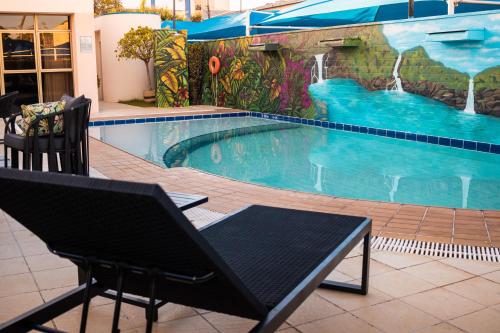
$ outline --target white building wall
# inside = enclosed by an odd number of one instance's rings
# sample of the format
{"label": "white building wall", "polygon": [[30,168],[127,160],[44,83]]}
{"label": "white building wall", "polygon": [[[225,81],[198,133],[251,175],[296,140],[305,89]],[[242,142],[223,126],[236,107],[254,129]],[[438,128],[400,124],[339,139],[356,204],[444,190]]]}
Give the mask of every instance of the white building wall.
{"label": "white building wall", "polygon": [[[74,90],[76,96],[83,94],[87,97],[92,99],[92,112],[98,112],[98,103],[97,76],[95,56],[94,25],[93,4],[92,0],[7,0],[0,0],[0,12],[5,13],[65,14],[71,16],[72,34],[72,51]],[[88,52],[82,53],[80,49],[80,37],[92,37],[92,51]]]}
{"label": "white building wall", "polygon": [[[160,15],[139,13],[118,13],[100,16],[95,19],[95,30],[100,32],[102,76],[101,80],[103,100],[109,102],[115,102],[134,99],[143,99],[143,92],[147,87],[147,77],[144,64],[141,60],[118,60],[115,51],[119,41],[132,27],[145,26],[158,30],[161,26],[161,20]],[[154,81],[151,61],[151,69],[150,67],[152,81]]]}

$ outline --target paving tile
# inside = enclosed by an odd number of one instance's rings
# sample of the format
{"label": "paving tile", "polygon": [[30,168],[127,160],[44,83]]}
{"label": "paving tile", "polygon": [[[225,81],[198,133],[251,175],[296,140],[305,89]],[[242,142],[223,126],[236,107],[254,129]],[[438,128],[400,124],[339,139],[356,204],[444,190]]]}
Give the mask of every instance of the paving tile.
{"label": "paving tile", "polygon": [[381,333],[380,330],[361,320],[349,313],[345,313],[343,314],[335,315],[335,316],[320,320],[315,321],[307,324],[301,325],[297,327],[301,332],[306,333],[352,333],[356,332],[371,333]]}
{"label": "paving tile", "polygon": [[484,333],[498,333],[500,326],[500,315],[493,310],[489,309],[485,309],[453,320],[449,322],[467,332],[471,333],[475,333],[479,332]]}
{"label": "paving tile", "polygon": [[403,301],[409,304],[442,320],[447,320],[459,317],[469,313],[477,311],[484,308],[484,306],[454,293],[441,288],[442,289],[434,289],[402,298]]}
{"label": "paving tile", "polygon": [[445,259],[441,259],[440,261],[449,265],[475,275],[480,275],[495,271],[500,269],[500,263],[495,263],[478,261],[474,260],[453,258],[447,258]]}
{"label": "paving tile", "polygon": [[406,272],[394,270],[390,272],[378,275],[371,278],[370,283],[371,285],[387,295],[394,297],[401,297],[421,292],[435,287],[434,285]]}
{"label": "paving tile", "polygon": [[45,254],[33,256],[26,256],[25,258],[31,271],[38,271],[50,269],[54,269],[66,267],[72,267],[76,266],[68,260],[59,257],[53,254],[49,253]]}
{"label": "paving tile", "polygon": [[342,309],[334,305],[328,301],[317,294],[313,293],[303,302],[287,320],[287,322],[293,326],[295,326],[316,320],[322,319],[331,316],[342,313],[343,311]]}
{"label": "paving tile", "polygon": [[70,286],[76,286],[78,281],[77,272],[76,266],[73,267],[66,267],[57,269],[34,272],[33,271],[33,275],[40,289],[40,290],[51,289]]}
{"label": "paving tile", "polygon": [[425,328],[417,331],[414,333],[464,333],[464,331],[448,323],[442,323],[428,327]]}
{"label": "paving tile", "polygon": [[29,269],[25,262],[24,258],[20,257],[16,258],[6,259],[0,260],[0,276],[10,275],[15,274],[25,273],[29,272]]}
{"label": "paving tile", "polygon": [[239,317],[213,312],[202,315],[208,322],[220,332],[234,333],[239,332],[247,332],[251,330],[257,323],[257,321]]}
{"label": "paving tile", "polygon": [[414,266],[403,269],[403,271],[411,274],[426,281],[438,286],[442,286],[460,281],[473,277],[473,275],[438,261],[434,261]]}
{"label": "paving tile", "polygon": [[[335,291],[331,290],[323,289],[317,289],[316,293],[341,308],[345,310],[350,311],[388,301],[392,299],[392,297],[383,293],[372,286],[370,286],[367,295],[359,295],[346,292]],[[359,280],[354,282],[355,283],[359,283]]]}
{"label": "paving tile", "polygon": [[398,269],[400,269],[432,261],[436,260],[431,257],[409,254],[397,253],[395,252],[381,251],[376,253],[372,254],[371,258],[384,264],[392,267]]}
{"label": "paving tile", "polygon": [[434,317],[415,308],[399,300],[394,300],[392,301],[378,304],[373,306],[362,308],[352,312],[357,317],[363,320],[387,333],[393,333],[412,332],[439,323],[440,321]]}
{"label": "paving tile", "polygon": [[22,293],[26,293],[30,292],[39,291],[32,276],[30,273],[22,273],[24,274],[10,275],[0,277],[0,297],[10,296]]}
{"label": "paving tile", "polygon": [[480,277],[475,277],[475,278],[463,281],[453,284],[449,285],[444,288],[455,293],[475,301],[478,303],[489,306],[499,304],[500,302],[500,284],[491,281]]}
{"label": "paving tile", "polygon": [[[340,264],[335,268],[340,272],[348,275],[355,279],[361,278],[362,264],[362,256],[358,256],[356,257],[343,259]],[[370,276],[373,276],[393,270],[392,268],[384,264],[378,262],[372,259],[370,262]]]}
{"label": "paving tile", "polygon": [[4,322],[17,316],[39,305],[43,304],[43,300],[38,292],[29,292],[0,298],[0,323]]}
{"label": "paving tile", "polygon": [[0,259],[6,259],[22,257],[22,254],[17,244],[11,243],[9,244],[0,244]]}
{"label": "paving tile", "polygon": [[485,278],[494,282],[499,283],[500,283],[500,270],[498,271],[497,271],[489,273],[482,275]]}
{"label": "paving tile", "polygon": [[[200,316],[192,316],[194,317],[189,317],[170,321],[156,324],[153,325],[153,333],[173,333],[171,332],[180,333],[217,333],[217,330],[210,325],[210,323]],[[134,329],[128,330],[122,330],[123,333],[143,333],[145,330],[145,326],[141,326]]]}

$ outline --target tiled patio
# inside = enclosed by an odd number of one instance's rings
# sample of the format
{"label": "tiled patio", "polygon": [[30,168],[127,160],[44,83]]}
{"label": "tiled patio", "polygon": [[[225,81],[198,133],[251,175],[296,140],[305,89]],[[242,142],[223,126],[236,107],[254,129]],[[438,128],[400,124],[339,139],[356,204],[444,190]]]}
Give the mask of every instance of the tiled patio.
{"label": "tiled patio", "polygon": [[[283,332],[500,332],[500,263],[489,263],[469,260],[437,258],[379,251],[372,252],[369,296],[361,296],[330,291],[318,290],[282,325]],[[500,212],[439,208],[354,200],[280,190],[238,182],[186,168],[164,169],[96,140],[91,140],[91,165],[93,170],[109,178],[158,183],[168,190],[209,195],[209,202],[201,207],[225,214],[246,205],[254,203],[347,214],[370,216],[374,222],[374,235],[408,239],[487,246],[500,246]],[[76,285],[76,269],[71,263],[51,255],[41,241],[0,211],[0,323],[58,295]],[[159,321],[155,328],[156,332],[245,332],[255,324],[251,321],[215,313],[169,304],[161,309]],[[104,299],[95,299],[92,305],[88,332],[108,332],[111,326],[113,303]],[[360,278],[361,258],[357,249],[332,273],[331,278],[341,281],[355,281]],[[145,324],[143,309],[124,305],[120,325],[123,332],[142,332]],[[106,119],[161,114],[166,110],[150,109],[135,110],[119,105],[113,105],[104,112],[92,118]],[[78,329],[81,309],[76,309],[56,319],[51,324],[60,329],[75,333]],[[201,108],[195,112],[222,112],[211,107]]]}
{"label": "tiled patio", "polygon": [[[282,327],[282,332],[344,332],[348,333],[361,332],[471,332],[497,332],[500,325],[500,264],[456,259],[446,259],[377,251],[372,253],[369,295],[365,296],[355,295],[332,291],[318,290],[292,315]],[[0,213],[0,322],[7,320],[68,290],[77,284],[76,267],[68,261],[50,254],[43,243],[4,213]],[[171,304],[161,307],[158,324],[155,325],[155,332],[246,332],[254,325],[253,321]],[[88,332],[109,332],[111,325],[113,303],[107,299],[95,298],[90,311]],[[340,281],[356,281],[360,278],[361,268],[360,250],[356,249],[338,267],[330,277]],[[123,332],[142,332],[145,324],[143,309],[124,304],[120,324]],[[53,320],[50,325],[69,332],[78,332],[81,308],[77,308]]]}

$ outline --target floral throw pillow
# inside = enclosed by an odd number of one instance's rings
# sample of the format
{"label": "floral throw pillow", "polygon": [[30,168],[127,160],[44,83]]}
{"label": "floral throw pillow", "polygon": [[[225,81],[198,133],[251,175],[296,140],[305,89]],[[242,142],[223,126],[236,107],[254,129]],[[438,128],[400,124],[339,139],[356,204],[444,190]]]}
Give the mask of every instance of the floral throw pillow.
{"label": "floral throw pillow", "polygon": [[[18,119],[16,122],[22,132],[21,135],[25,136],[30,124],[35,120],[37,115],[45,115],[60,112],[64,110],[65,105],[66,101],[56,101],[58,102],[38,103],[39,104],[23,105],[21,106],[22,118]],[[54,134],[63,134],[63,115],[59,115],[55,117],[54,126],[53,130]],[[48,120],[44,120],[40,121],[38,128],[38,136],[49,135],[49,129]],[[33,136],[33,128],[28,135]]]}

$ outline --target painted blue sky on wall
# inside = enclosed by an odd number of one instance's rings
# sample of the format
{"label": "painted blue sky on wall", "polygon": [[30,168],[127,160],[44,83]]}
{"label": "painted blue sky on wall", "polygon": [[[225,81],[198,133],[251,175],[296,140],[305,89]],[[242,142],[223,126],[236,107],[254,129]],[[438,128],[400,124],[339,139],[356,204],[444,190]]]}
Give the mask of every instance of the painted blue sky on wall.
{"label": "painted blue sky on wall", "polygon": [[[396,49],[401,53],[409,49],[419,46],[424,47],[429,56],[434,60],[442,62],[446,66],[473,76],[482,71],[488,68],[500,65],[500,11],[496,11],[494,14],[477,16],[473,15],[450,17],[445,17],[433,20],[388,24],[384,25],[383,32],[387,39],[390,45]],[[461,42],[447,43],[426,41],[429,32],[433,32],[468,29],[476,29],[479,28],[485,28],[485,40],[481,42]]]}

